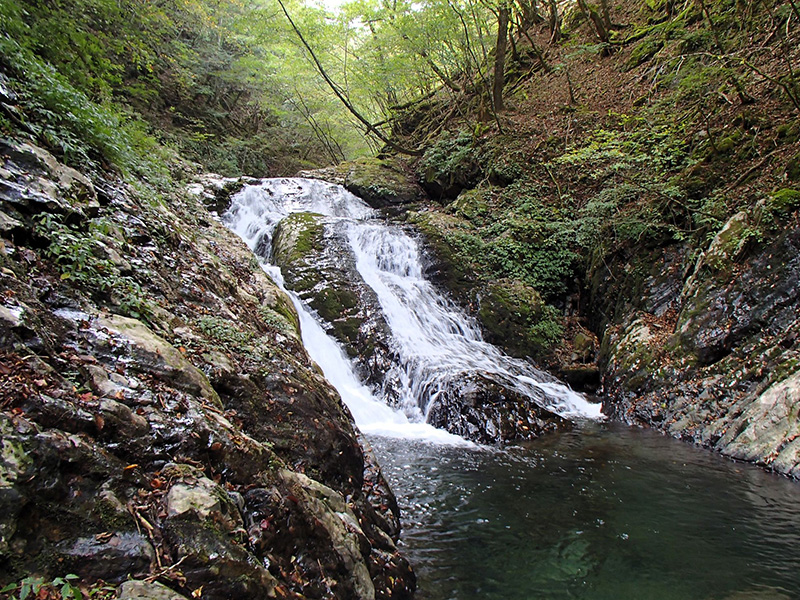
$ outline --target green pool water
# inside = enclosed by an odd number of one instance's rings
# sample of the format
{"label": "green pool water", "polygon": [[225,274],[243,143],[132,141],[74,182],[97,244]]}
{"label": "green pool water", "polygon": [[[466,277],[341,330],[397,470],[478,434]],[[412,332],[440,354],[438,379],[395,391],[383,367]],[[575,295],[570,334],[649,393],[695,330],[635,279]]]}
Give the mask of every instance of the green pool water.
{"label": "green pool water", "polygon": [[613,424],[584,423],[569,431],[505,450],[439,446],[423,442],[375,437],[370,439],[403,510],[402,548],[416,568],[419,600],[615,599],[620,600],[755,600],[800,598],[800,484],[652,432]]}

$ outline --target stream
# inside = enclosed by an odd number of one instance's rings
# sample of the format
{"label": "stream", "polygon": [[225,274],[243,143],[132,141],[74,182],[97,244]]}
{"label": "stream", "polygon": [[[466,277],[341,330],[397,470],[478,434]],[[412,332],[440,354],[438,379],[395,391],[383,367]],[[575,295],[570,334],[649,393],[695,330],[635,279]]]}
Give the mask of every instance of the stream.
{"label": "stream", "polygon": [[[385,319],[390,326],[396,359],[390,376],[403,383],[399,401],[389,407],[378,391],[361,383],[339,344],[327,334],[325,325],[288,289],[300,316],[304,345],[351,410],[358,427],[367,435],[402,507],[404,531],[400,543],[417,572],[419,600],[526,599],[652,599],[743,600],[800,598],[800,498],[796,484],[660,435],[601,421],[600,408],[522,360],[511,358],[482,340],[479,327],[424,279],[417,241],[403,230],[383,222],[375,211],[340,187],[314,180],[278,179],[247,186],[235,196],[222,220],[252,248],[277,284],[284,285],[280,270],[271,264],[271,236],[280,220],[295,212],[315,213],[344,221],[360,276],[377,293]],[[425,423],[437,395],[465,374],[476,370],[486,372],[576,424],[573,429],[502,449],[480,446]]]}

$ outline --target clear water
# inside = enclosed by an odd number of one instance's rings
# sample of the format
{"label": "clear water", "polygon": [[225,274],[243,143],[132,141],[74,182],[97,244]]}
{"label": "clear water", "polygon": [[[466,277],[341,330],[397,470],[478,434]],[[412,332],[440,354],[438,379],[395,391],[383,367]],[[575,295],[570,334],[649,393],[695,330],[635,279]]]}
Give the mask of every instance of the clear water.
{"label": "clear water", "polygon": [[399,499],[403,517],[402,546],[418,574],[418,600],[521,600],[579,599],[594,600],[750,600],[800,598],[800,489],[796,483],[651,432],[613,424],[585,422],[571,432],[554,435],[502,451],[477,448],[442,447],[408,440],[370,438],[383,468]]}

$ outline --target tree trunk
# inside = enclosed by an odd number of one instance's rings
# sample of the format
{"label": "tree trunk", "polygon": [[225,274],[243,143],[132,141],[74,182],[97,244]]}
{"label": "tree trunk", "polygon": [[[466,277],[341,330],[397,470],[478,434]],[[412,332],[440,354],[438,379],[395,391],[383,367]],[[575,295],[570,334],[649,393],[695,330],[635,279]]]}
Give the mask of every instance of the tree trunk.
{"label": "tree trunk", "polygon": [[496,113],[504,111],[503,95],[505,62],[507,45],[509,18],[509,13],[508,6],[504,4],[499,7],[498,16],[498,27],[495,57],[494,73],[493,94],[493,102]]}
{"label": "tree trunk", "polygon": [[578,0],[579,7],[586,18],[593,24],[596,35],[601,42],[608,43],[609,41],[609,33],[604,23],[602,18],[593,7],[590,7],[585,0]]}
{"label": "tree trunk", "polygon": [[554,44],[559,42],[561,37],[561,19],[558,10],[557,0],[549,0],[549,8],[550,12],[549,16],[550,40],[550,44]]}

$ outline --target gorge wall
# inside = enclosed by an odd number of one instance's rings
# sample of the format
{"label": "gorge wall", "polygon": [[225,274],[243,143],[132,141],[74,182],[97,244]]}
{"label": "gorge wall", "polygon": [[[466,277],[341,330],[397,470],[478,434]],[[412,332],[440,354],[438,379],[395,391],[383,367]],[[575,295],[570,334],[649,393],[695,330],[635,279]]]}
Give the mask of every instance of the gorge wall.
{"label": "gorge wall", "polygon": [[[648,427],[794,477],[800,475],[799,411],[800,401],[800,191],[790,188],[766,195],[728,219],[702,245],[658,235],[616,247],[605,256],[577,255],[573,265],[563,271],[563,288],[547,297],[523,277],[503,275],[503,267],[476,259],[476,253],[491,254],[513,229],[502,231],[498,238],[480,237],[493,218],[501,222],[514,207],[500,204],[505,187],[461,187],[451,199],[418,202],[418,182],[425,182],[425,172],[405,164],[406,204],[396,203],[390,212],[420,228],[431,251],[430,275],[459,299],[482,322],[488,338],[513,354],[532,356],[584,392],[600,394],[609,417]],[[371,175],[373,190],[396,187],[404,163],[395,162],[392,177],[385,181],[380,176],[387,160],[374,164],[348,163],[331,170],[307,173],[360,189],[359,182]],[[549,245],[563,254],[582,251],[569,236],[553,241],[540,233],[539,241],[530,241],[534,253]],[[555,199],[539,195],[518,218],[531,220],[531,211],[551,211]],[[557,332],[546,350],[541,342],[543,324],[552,324]],[[532,253],[517,259],[520,263],[540,259]],[[794,176],[787,170],[784,180],[791,184]]]}
{"label": "gorge wall", "polygon": [[142,183],[138,188],[110,177],[90,179],[30,144],[4,141],[0,188],[0,257],[3,292],[0,308],[0,432],[0,571],[4,585],[33,573],[46,578],[75,574],[83,581],[120,585],[119,598],[361,598],[409,598],[414,590],[414,574],[395,546],[399,531],[397,505],[368,447],[354,429],[348,410],[304,352],[292,303],[263,272],[247,247],[206,211],[197,195]]}

